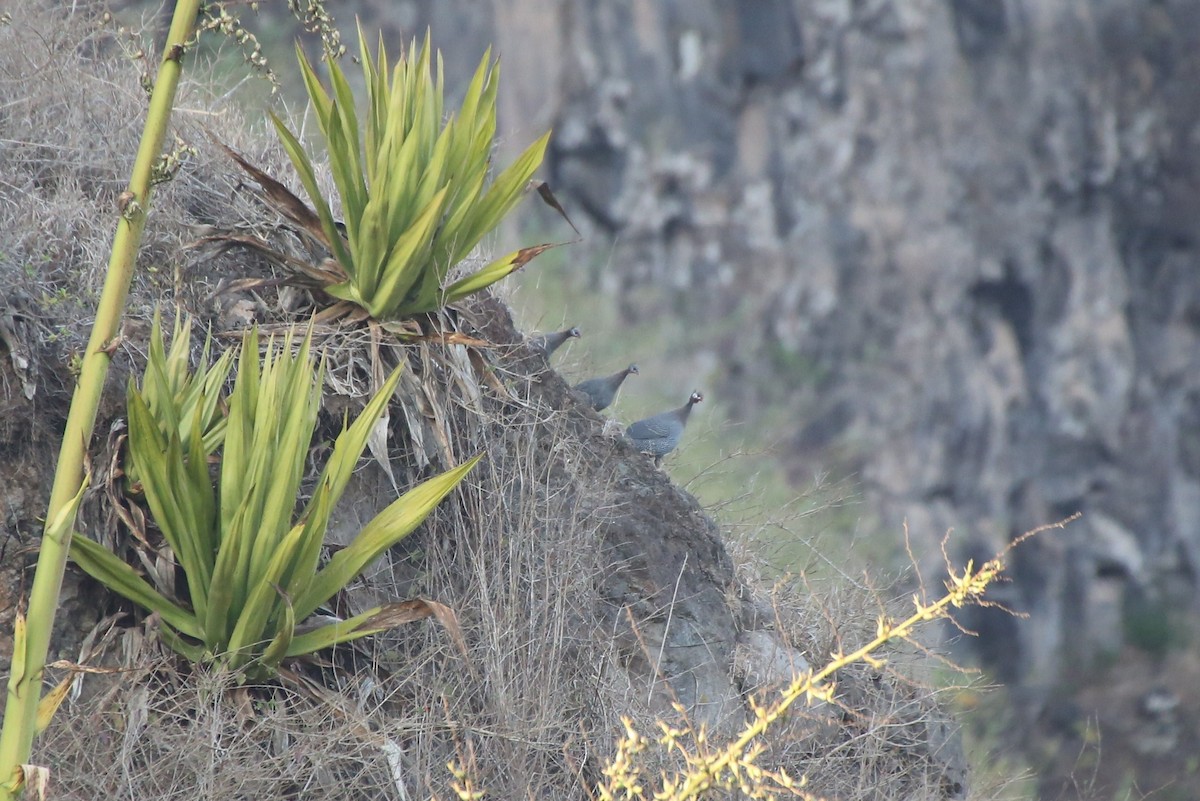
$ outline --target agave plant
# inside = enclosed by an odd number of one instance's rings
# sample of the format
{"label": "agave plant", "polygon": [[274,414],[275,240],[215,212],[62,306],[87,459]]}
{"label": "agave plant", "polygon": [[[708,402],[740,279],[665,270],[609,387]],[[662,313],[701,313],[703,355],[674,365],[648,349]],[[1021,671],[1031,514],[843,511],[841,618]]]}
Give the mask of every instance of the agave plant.
{"label": "agave plant", "polygon": [[[224,440],[226,420],[219,407],[220,391],[227,381],[232,365],[233,351],[227,350],[210,365],[211,340],[207,338],[195,369],[190,369],[191,351],[191,320],[176,316],[169,351],[164,347],[160,316],[156,311],[152,326],[147,367],[143,380],[142,397],[162,436],[166,439],[175,431],[181,440],[186,439],[195,424],[199,423],[205,456],[212,455]],[[125,461],[125,472],[131,483],[136,484],[138,480],[136,463],[131,459]]]}
{"label": "agave plant", "polygon": [[[194,408],[227,407],[217,484],[211,477],[201,414],[191,414],[190,430],[160,426],[149,402],[169,400],[156,388],[157,376],[169,371],[163,347],[152,347],[141,389],[131,381],[128,391],[129,457],[140,479],[151,514],[186,578],[187,596],[180,597],[152,584],[106,548],[79,535],[72,539],[71,557],[87,572],[118,593],[160,616],[164,641],[191,660],[210,659],[253,675],[268,675],[285,659],[390,628],[414,618],[410,603],[376,607],[345,621],[326,622],[299,635],[296,628],[383,552],[411,532],[475,465],[479,456],[404,493],[366,525],[354,540],[322,565],[320,555],[332,509],[343,492],[374,425],[392,395],[400,374],[397,367],[352,425],[342,428],[310,500],[296,513],[310,440],[317,420],[322,370],[315,369],[310,354],[310,334],[295,347],[290,334],[278,345],[270,339],[260,364],[257,329],[244,336],[234,386],[227,398],[220,382],[192,380],[188,385],[201,387]],[[183,417],[176,395],[175,415]]]}
{"label": "agave plant", "polygon": [[[366,90],[366,111],[360,119],[348,81],[335,59],[328,59],[331,93],[325,89],[303,51],[297,47],[302,74],[328,153],[329,162],[341,202],[344,224],[336,221],[329,201],[319,189],[312,161],[293,131],[272,114],[274,125],[316,211],[297,210],[294,196],[282,205],[331,251],[339,270],[306,270],[310,278],[317,276],[327,294],[362,306],[376,319],[390,319],[433,310],[478,291],[513,272],[549,246],[537,246],[515,251],[458,280],[448,281],[449,274],[514,207],[544,156],[550,132],[537,139],[508,167],[488,182],[495,134],[499,63],[491,59],[490,50],[483,56],[456,114],[443,118],[443,70],[440,52],[436,58],[436,78],[432,75],[430,36],[419,47],[416,40],[391,70],[382,39],[372,57],[360,27],[360,54]],[[274,197],[287,190],[237,158]]]}

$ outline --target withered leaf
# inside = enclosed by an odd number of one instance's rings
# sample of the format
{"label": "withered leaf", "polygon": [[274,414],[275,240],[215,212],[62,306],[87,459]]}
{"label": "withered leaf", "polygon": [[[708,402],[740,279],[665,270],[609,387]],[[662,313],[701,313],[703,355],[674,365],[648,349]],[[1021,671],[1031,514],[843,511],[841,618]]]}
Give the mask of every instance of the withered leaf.
{"label": "withered leaf", "polygon": [[576,241],[582,241],[582,234],[569,217],[547,183],[543,181],[531,181],[544,203],[556,211],[568,224],[575,232],[578,238]]}
{"label": "withered leaf", "polygon": [[467,352],[478,379],[486,383],[502,397],[510,399],[514,399],[512,394],[508,387],[496,376],[495,372],[485,361],[482,353],[475,349],[471,348]]}
{"label": "withered leaf", "polygon": [[467,657],[467,648],[464,635],[453,611],[447,606],[431,600],[417,598],[397,603],[386,604],[364,624],[364,628],[391,628],[432,617],[447,631],[455,645],[463,656]]}
{"label": "withered leaf", "polygon": [[231,148],[213,137],[214,141],[258,183],[279,212],[313,236],[318,241],[329,247],[330,244],[318,216],[312,209],[285,186],[252,164]]}

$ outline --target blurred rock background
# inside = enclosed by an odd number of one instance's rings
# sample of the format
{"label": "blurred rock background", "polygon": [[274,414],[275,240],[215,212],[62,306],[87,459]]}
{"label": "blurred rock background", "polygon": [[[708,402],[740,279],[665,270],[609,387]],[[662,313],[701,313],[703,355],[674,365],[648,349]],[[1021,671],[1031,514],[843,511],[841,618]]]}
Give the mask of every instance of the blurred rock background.
{"label": "blurred rock background", "polygon": [[[695,384],[709,395],[710,439],[733,432],[772,449],[767,470],[799,492],[824,475],[856,484],[855,537],[870,533],[877,568],[904,566],[903,523],[925,577],[942,572],[942,537],[953,560],[991,555],[1024,531],[1080,511],[1083,519],[1024,544],[1003,601],[1024,619],[993,611],[963,621],[981,634],[963,646],[1011,691],[1010,731],[1043,777],[1041,797],[1105,798],[1122,786],[1153,790],[1164,784],[1195,798],[1197,768],[1188,745],[1200,718],[1194,632],[1200,547],[1200,280],[1196,228],[1200,208],[1200,3],[1193,0],[627,0],[362,0],[354,12],[396,44],[431,27],[452,81],[465,81],[484,48],[493,43],[503,59],[501,135],[517,147],[550,126],[556,131],[543,173],[585,235],[585,242],[526,270],[514,300],[542,330],[578,323],[603,371],[637,360],[643,371],[617,411],[626,420],[682,402]],[[286,19],[285,9],[263,6],[261,28]],[[546,212],[543,236],[563,240],[562,225]],[[1092,765],[1079,755],[1094,746],[1105,754]]]}

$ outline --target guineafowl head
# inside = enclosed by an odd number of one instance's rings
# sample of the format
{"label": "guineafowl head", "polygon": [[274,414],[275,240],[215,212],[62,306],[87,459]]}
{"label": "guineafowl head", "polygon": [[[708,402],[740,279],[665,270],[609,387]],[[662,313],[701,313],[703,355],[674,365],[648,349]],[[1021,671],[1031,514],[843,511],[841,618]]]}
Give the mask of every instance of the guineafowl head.
{"label": "guineafowl head", "polygon": [[568,337],[573,338],[580,338],[581,333],[578,327],[572,327],[565,332]]}
{"label": "guineafowl head", "polygon": [[629,374],[639,374],[639,367],[635,364],[630,364],[626,371]]}
{"label": "guineafowl head", "polygon": [[689,405],[693,405],[702,402],[704,398],[702,394],[698,391],[693,391],[689,399]]}

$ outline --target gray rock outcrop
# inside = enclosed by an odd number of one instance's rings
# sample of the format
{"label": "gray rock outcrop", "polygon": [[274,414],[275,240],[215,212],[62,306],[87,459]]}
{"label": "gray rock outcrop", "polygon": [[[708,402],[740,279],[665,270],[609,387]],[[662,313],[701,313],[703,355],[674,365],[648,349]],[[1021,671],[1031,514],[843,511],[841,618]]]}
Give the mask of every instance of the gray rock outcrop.
{"label": "gray rock outcrop", "polygon": [[625,316],[634,321],[673,307],[699,322],[743,302],[752,325],[697,343],[729,367],[722,394],[752,422],[761,409],[785,406],[796,421],[783,455],[796,477],[827,469],[858,474],[878,529],[898,539],[903,519],[937,562],[936,541],[952,527],[962,552],[992,553],[1018,533],[1082,510],[1083,521],[1028,544],[1010,601],[1034,619],[1013,629],[998,671],[1033,682],[1054,681],[1070,658],[1095,656],[1112,646],[1111,625],[1129,587],[1169,602],[1191,595],[1200,547],[1200,370],[1196,227],[1200,166],[1193,132],[1200,121],[1199,64],[1190,45],[1200,33],[1200,2],[1165,4],[955,0],[947,3],[753,2],[637,3],[513,0],[463,8],[427,2],[406,3],[409,23],[464,31],[464,42],[494,40],[507,60],[506,131],[555,127],[551,180],[607,252],[613,233],[617,242],[595,283],[618,293]]}

